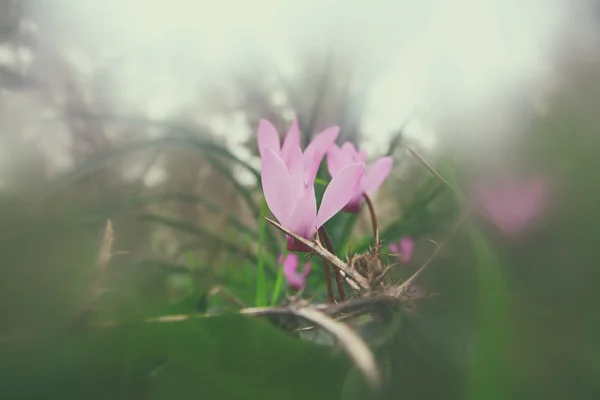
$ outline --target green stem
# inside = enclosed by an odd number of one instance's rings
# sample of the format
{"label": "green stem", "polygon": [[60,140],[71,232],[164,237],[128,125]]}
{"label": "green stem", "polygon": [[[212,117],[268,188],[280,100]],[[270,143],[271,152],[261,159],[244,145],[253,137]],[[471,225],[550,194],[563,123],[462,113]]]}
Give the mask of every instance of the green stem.
{"label": "green stem", "polygon": [[261,203],[259,219],[258,255],[258,259],[256,283],[256,290],[255,305],[258,307],[262,307],[267,305],[266,281],[265,277],[263,253],[263,246],[265,241],[265,237],[267,225],[265,218],[268,208],[265,200],[263,199]]}

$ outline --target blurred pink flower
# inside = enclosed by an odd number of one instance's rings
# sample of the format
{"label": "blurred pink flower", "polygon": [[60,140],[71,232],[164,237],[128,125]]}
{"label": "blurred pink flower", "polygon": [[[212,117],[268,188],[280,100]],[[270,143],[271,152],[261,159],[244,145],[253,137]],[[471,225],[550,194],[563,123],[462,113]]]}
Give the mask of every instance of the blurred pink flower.
{"label": "blurred pink flower", "polygon": [[[340,170],[328,185],[324,193],[318,212],[314,188],[314,176],[307,176],[304,172],[303,155],[300,147],[296,146],[290,150],[287,166],[281,157],[269,147],[263,148],[262,159],[263,163],[261,177],[265,199],[269,208],[278,221],[285,227],[298,235],[308,239],[312,238],[320,227],[344,207],[352,197],[356,190],[364,172],[364,163],[357,163],[351,164]],[[309,251],[307,247],[288,236],[287,241],[287,248],[291,251]]]}
{"label": "blurred pink flower", "polygon": [[[301,272],[298,272],[298,268],[299,264],[298,255],[294,253],[289,253],[283,262],[283,272],[284,276],[290,287],[296,290],[299,290],[305,286],[306,282],[306,278],[310,272],[311,268],[310,263],[306,263],[303,268]],[[282,256],[280,256],[279,261],[280,265],[282,262]]]}
{"label": "blurred pink flower", "polygon": [[492,184],[481,184],[476,187],[476,196],[478,203],[486,216],[502,231],[507,234],[514,234],[522,230],[529,224],[535,220],[541,214],[547,198],[548,190],[547,182],[542,178],[536,178],[524,181],[514,180],[506,180]]}
{"label": "blurred pink flower", "polygon": [[390,252],[395,254],[399,254],[403,263],[408,263],[412,258],[413,253],[414,249],[414,240],[410,237],[404,237],[397,243],[393,243],[389,245]]}
{"label": "blurred pink flower", "polygon": [[[259,151],[262,159],[266,148],[270,149],[281,158],[289,170],[292,162],[293,151],[296,147],[300,148],[300,132],[297,119],[293,121],[282,145],[280,145],[280,138],[276,128],[268,120],[262,119],[259,122],[257,137]],[[334,126],[324,130],[317,134],[304,151],[302,161],[304,174],[307,181],[313,181],[316,176],[318,169],[323,157],[329,148],[335,141],[339,133],[339,127]]]}
{"label": "blurred pink flower", "polygon": [[[380,158],[372,164],[363,176],[356,191],[348,204],[344,207],[344,211],[357,214],[364,199],[364,194],[371,195],[377,190],[389,175],[393,165],[393,161],[392,157],[387,156]],[[334,144],[331,145],[327,153],[327,162],[328,170],[332,178],[341,170],[348,165],[358,162],[366,163],[366,154],[365,150],[358,152],[353,143],[347,142],[340,148]]]}

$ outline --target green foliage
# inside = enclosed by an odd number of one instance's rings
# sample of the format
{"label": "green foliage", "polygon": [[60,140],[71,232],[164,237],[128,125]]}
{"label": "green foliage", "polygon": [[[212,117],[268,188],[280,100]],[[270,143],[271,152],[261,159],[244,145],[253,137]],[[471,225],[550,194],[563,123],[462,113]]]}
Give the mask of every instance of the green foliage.
{"label": "green foliage", "polygon": [[222,399],[331,399],[337,397],[349,364],[341,355],[334,356],[331,349],[299,341],[280,332],[266,322],[237,315],[224,315],[219,317],[199,318],[178,322],[132,324],[118,327],[99,327],[83,332],[75,332],[34,342],[22,341],[0,344],[0,397],[4,398],[145,399],[199,398]]}

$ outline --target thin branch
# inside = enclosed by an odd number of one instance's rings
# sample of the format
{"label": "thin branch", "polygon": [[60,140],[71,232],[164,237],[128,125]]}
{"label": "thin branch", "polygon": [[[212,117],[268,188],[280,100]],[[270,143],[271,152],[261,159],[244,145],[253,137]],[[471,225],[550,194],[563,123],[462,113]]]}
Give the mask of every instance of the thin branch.
{"label": "thin branch", "polygon": [[[332,243],[328,234],[324,227],[320,227],[318,231],[319,238],[325,245],[328,251],[335,256],[335,252]],[[346,299],[345,293],[343,285],[343,279],[341,273],[340,275],[340,270],[334,267],[333,269],[335,275],[336,283],[340,300],[345,301]],[[325,258],[322,259],[325,261]]]}
{"label": "thin branch", "polygon": [[393,294],[397,296],[406,291],[423,272],[430,264],[433,260],[441,251],[445,247],[449,240],[456,232],[458,228],[470,213],[471,207],[468,207],[462,214],[457,222],[453,227],[445,239],[441,242],[439,244],[426,262],[407,280],[400,286],[394,289]]}
{"label": "thin branch", "polygon": [[365,290],[369,290],[370,287],[366,279],[353,269],[348,266],[348,265],[331,253],[320,244],[314,241],[308,240],[292,232],[275,221],[265,217],[266,220],[281,231],[292,237],[296,240],[305,245],[314,252],[327,259],[333,266],[338,268],[344,272]]}
{"label": "thin branch", "polygon": [[367,194],[364,194],[365,201],[367,204],[371,218],[372,226],[374,234],[375,247],[376,255],[379,257],[380,244],[377,220],[373,204],[371,200]]}
{"label": "thin branch", "polygon": [[394,152],[398,144],[403,141],[403,137],[406,127],[410,121],[415,115],[417,112],[417,110],[413,110],[405,119],[401,126],[396,133],[390,143],[388,150],[386,154],[387,156],[391,156]]}
{"label": "thin branch", "polygon": [[459,199],[464,200],[464,196],[455,189],[432,165],[419,153],[413,148],[409,145],[403,142],[403,146],[422,164],[442,183],[448,187]]}

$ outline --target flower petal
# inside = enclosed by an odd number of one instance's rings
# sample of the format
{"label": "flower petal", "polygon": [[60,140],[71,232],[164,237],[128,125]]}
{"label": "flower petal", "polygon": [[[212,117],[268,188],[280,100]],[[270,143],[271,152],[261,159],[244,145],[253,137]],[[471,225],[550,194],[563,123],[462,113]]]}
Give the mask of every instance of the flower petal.
{"label": "flower petal", "polygon": [[343,208],[352,198],[355,194],[364,172],[365,163],[356,163],[345,167],[336,174],[332,179],[325,191],[323,197],[317,216],[317,228],[321,226]]}
{"label": "flower petal", "polygon": [[[320,160],[322,160],[322,154],[317,151],[307,155],[306,153],[304,156],[304,180],[306,186],[312,186],[316,178],[320,164]],[[312,160],[308,158],[312,156]]]}
{"label": "flower petal", "polygon": [[305,264],[302,272],[298,273],[298,256],[294,253],[290,253],[286,258],[283,265],[283,273],[285,278],[288,283],[293,289],[298,290],[305,286],[306,282],[306,278],[310,271],[310,264]]}
{"label": "flower petal", "polygon": [[299,146],[297,146],[290,150],[289,153],[287,167],[291,177],[293,188],[294,186],[294,193],[293,195],[294,199],[299,199],[302,195],[305,187],[304,172],[304,161],[302,152]]}
{"label": "flower petal", "polygon": [[360,212],[361,206],[364,200],[364,196],[362,192],[363,191],[357,191],[348,203],[344,206],[343,211],[350,213],[358,214]]}
{"label": "flower petal", "polygon": [[262,118],[259,122],[257,137],[258,143],[258,148],[262,158],[264,150],[264,148],[269,148],[273,150],[276,154],[280,154],[280,139],[276,128],[268,121]]}
{"label": "flower petal", "polygon": [[342,146],[341,148],[344,153],[354,156],[358,153],[356,148],[352,142],[345,142]]}
{"label": "flower petal", "polygon": [[332,144],[327,153],[327,164],[328,172],[332,178],[344,165],[342,163],[342,157],[341,150],[335,143]]}
{"label": "flower petal", "polygon": [[317,232],[317,225],[316,221],[317,217],[317,211],[314,187],[311,185],[304,189],[301,197],[297,201],[290,219],[288,229],[300,236],[309,239]]}
{"label": "flower petal", "polygon": [[271,149],[267,147],[263,150],[261,178],[265,199],[269,208],[273,214],[282,225],[286,226],[289,222],[290,211],[293,206],[294,200],[294,189],[292,179],[289,172],[282,159]]}
{"label": "flower petal", "polygon": [[405,237],[400,240],[400,249],[402,256],[402,260],[404,263],[408,263],[411,259],[413,254],[414,248],[414,240],[409,237]]}
{"label": "flower petal", "polygon": [[291,125],[289,130],[284,140],[283,144],[281,148],[281,156],[287,166],[289,167],[290,158],[291,152],[296,147],[300,148],[300,132],[297,119],[295,118]]}
{"label": "flower petal", "polygon": [[315,166],[310,163],[316,163],[316,167],[318,169],[323,157],[336,140],[339,133],[339,127],[335,126],[326,129],[316,135],[304,151],[305,157],[305,170],[312,170]]}
{"label": "flower petal", "polygon": [[393,165],[393,161],[392,157],[387,156],[381,158],[374,163],[365,174],[361,182],[361,189],[363,193],[370,195],[376,191],[390,174]]}

